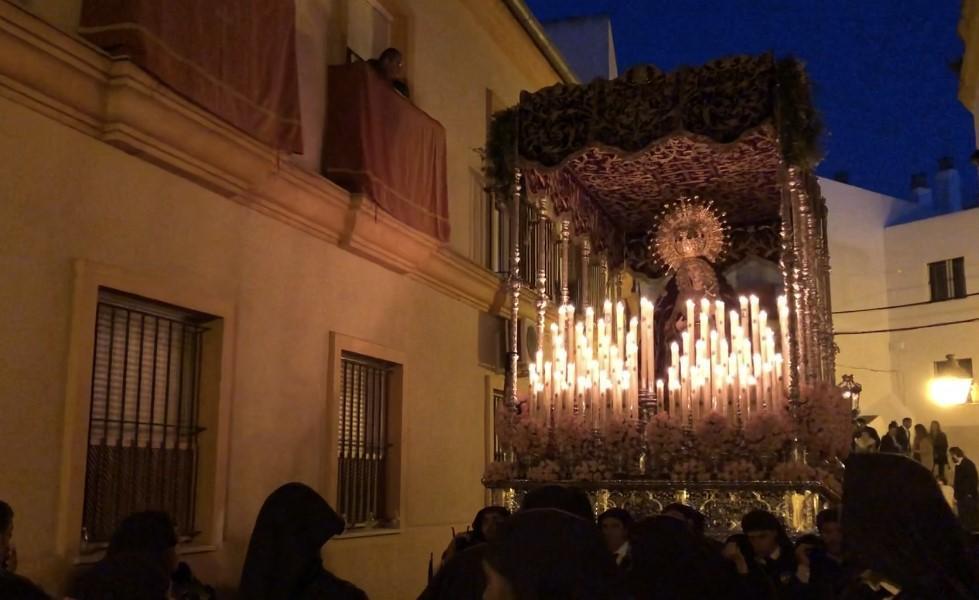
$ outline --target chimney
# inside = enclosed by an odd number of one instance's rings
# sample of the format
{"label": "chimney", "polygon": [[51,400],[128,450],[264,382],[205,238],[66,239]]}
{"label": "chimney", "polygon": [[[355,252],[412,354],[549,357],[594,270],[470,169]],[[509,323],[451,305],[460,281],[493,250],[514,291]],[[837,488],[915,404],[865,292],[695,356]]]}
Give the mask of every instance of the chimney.
{"label": "chimney", "polygon": [[945,156],[939,160],[939,170],[935,177],[935,207],[940,212],[953,212],[962,210],[963,206],[960,175],[954,165],[953,158]]}
{"label": "chimney", "polygon": [[933,202],[932,191],[928,186],[926,173],[917,173],[912,175],[911,180],[911,201],[916,203],[923,212],[930,212],[934,209]]}

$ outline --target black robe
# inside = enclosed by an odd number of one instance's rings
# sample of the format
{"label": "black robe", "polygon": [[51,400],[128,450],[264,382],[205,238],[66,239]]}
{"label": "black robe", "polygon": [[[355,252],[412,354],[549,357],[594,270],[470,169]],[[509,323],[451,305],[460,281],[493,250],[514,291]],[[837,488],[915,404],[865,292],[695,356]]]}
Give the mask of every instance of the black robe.
{"label": "black robe", "polygon": [[299,483],[290,483],[281,487],[270,495],[259,512],[250,542],[243,569],[237,597],[246,600],[366,600],[366,594],[355,586],[333,575],[323,567],[320,553],[323,545],[332,537],[344,531],[344,522],[319,494],[307,486]]}
{"label": "black robe", "polygon": [[955,468],[954,485],[954,493],[961,523],[967,531],[974,531],[979,529],[979,519],[977,497],[979,485],[979,476],[974,462],[967,458],[963,458]]}

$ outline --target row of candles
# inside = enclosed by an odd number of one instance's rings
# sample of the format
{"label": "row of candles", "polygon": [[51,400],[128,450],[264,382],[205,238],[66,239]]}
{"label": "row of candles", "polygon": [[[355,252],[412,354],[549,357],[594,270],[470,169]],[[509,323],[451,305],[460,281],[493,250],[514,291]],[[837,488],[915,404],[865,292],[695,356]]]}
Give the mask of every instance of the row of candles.
{"label": "row of candles", "polygon": [[600,314],[588,306],[582,320],[576,320],[575,306],[565,305],[558,307],[558,321],[549,325],[549,344],[541,343],[529,371],[531,416],[547,423],[559,412],[583,414],[596,429],[613,419],[638,419],[640,396],[655,396],[659,406],[689,424],[698,421],[711,412],[717,412],[734,422],[738,417],[745,419],[756,410],[777,410],[784,406],[789,367],[778,348],[788,348],[788,306],[785,296],[777,298],[779,340],[756,296],[740,297],[738,307],[729,311],[722,300],[685,301],[684,326],[676,331],[680,340],[669,343],[666,379],[657,378],[655,366],[658,351],[655,341],[655,306],[645,297],[639,302],[639,315],[627,318],[625,304],[606,301]]}

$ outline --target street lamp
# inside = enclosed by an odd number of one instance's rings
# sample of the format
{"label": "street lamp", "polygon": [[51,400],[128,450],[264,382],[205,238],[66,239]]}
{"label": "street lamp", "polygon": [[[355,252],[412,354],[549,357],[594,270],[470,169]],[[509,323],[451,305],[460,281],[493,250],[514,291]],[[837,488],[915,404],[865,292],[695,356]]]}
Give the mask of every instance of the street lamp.
{"label": "street lamp", "polygon": [[941,405],[957,405],[964,404],[968,401],[973,381],[971,374],[962,367],[952,354],[948,354],[945,361],[936,362],[936,377],[929,383],[929,393],[934,402]]}
{"label": "street lamp", "polygon": [[839,387],[842,389],[843,398],[850,401],[852,409],[859,415],[859,400],[862,389],[862,385],[854,380],[853,374],[844,374],[842,377],[842,381]]}

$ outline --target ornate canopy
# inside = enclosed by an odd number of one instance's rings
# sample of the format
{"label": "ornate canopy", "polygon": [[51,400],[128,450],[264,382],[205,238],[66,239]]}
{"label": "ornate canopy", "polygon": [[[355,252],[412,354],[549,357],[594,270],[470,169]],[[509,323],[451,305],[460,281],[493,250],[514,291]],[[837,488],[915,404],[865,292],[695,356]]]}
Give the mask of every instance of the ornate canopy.
{"label": "ornate canopy", "polygon": [[634,268],[658,275],[646,258],[644,239],[662,206],[683,196],[698,195],[713,202],[733,227],[736,242],[738,229],[770,225],[779,219],[783,186],[781,174],[788,165],[807,170],[818,160],[817,138],[820,129],[810,102],[808,83],[800,62],[790,59],[779,61],[768,55],[727,57],[701,66],[664,73],[651,66],[635,68],[616,80],[598,80],[586,85],[558,85],[522,95],[518,105],[495,116],[488,147],[489,175],[498,191],[509,192],[514,167],[521,167],[530,197],[547,195],[557,213],[571,214],[577,230],[591,232],[595,246],[608,250],[614,264],[627,257]]}

